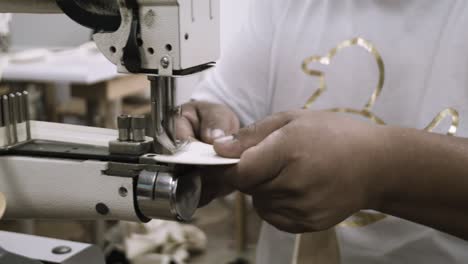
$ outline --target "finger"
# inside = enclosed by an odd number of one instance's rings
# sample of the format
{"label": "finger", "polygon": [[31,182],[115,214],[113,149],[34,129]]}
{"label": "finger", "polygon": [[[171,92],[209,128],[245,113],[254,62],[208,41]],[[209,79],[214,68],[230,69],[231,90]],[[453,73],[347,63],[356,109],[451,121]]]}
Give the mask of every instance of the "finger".
{"label": "finger", "polygon": [[203,102],[197,102],[198,116],[200,120],[200,137],[202,141],[211,144],[217,139],[233,133],[237,132],[239,128],[239,121],[236,115],[228,108],[224,106]]}
{"label": "finger", "polygon": [[182,140],[187,140],[191,138],[196,138],[196,136],[193,129],[191,124],[185,117],[181,116],[181,117],[176,118],[175,122],[176,128],[176,138]]}
{"label": "finger", "polygon": [[256,123],[242,129],[234,136],[229,136],[217,139],[214,144],[215,151],[221,156],[231,158],[239,158],[243,152],[263,141],[267,136],[289,123],[293,119],[294,115],[290,112],[288,113],[284,113],[276,114]]}
{"label": "finger", "polygon": [[264,184],[271,181],[279,175],[288,162],[288,138],[284,131],[284,127],[268,135],[264,140],[257,145],[250,148],[243,153],[238,164],[234,166],[226,168],[224,172],[221,176],[227,183],[237,189],[249,194],[255,194],[256,188],[260,188]]}
{"label": "finger", "polygon": [[217,198],[225,196],[233,192],[234,188],[226,184],[219,175],[221,171],[215,167],[206,167],[200,169],[200,173],[202,181],[202,191],[200,200],[199,207],[202,207],[208,204],[213,200]]}
{"label": "finger", "polygon": [[181,115],[178,116],[175,121],[176,129],[176,138],[182,140],[186,140],[190,138],[198,138],[196,133],[199,128],[199,122],[198,117],[195,106],[191,103],[181,105]]}

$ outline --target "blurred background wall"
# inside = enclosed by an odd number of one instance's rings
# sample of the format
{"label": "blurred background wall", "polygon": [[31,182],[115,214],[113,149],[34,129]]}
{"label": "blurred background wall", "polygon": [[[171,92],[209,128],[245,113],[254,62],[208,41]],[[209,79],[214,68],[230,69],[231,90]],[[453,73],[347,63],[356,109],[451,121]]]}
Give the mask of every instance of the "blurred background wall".
{"label": "blurred background wall", "polygon": [[33,14],[14,14],[11,24],[11,44],[13,49],[41,48],[60,47],[73,47],[78,46],[90,40],[92,31],[89,29],[79,25],[64,15],[60,14],[51,14],[47,15]]}
{"label": "blurred background wall", "polygon": [[[32,48],[55,47],[62,48],[78,46],[90,40],[91,34],[91,30],[83,27],[72,21],[64,15],[50,15],[20,14],[14,14],[11,26],[11,46],[12,50],[21,50],[27,48]],[[249,2],[248,0],[221,0],[221,46],[222,50],[240,28],[247,13]],[[202,78],[203,74],[191,76],[185,78],[179,79],[178,100],[179,104],[185,102],[189,99],[195,85]],[[58,91],[59,94],[65,94],[62,92]]]}

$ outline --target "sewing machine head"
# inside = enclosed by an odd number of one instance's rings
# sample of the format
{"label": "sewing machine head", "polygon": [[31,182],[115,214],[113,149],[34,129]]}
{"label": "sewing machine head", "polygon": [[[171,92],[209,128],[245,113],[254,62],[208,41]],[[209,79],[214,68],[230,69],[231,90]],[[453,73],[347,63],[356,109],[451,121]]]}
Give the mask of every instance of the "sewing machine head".
{"label": "sewing machine head", "polygon": [[78,23],[96,30],[93,38],[101,52],[118,67],[119,72],[141,73],[150,75],[173,76],[181,76],[201,71],[209,67],[218,59],[220,47],[219,40],[219,0],[120,0],[109,1],[97,0],[57,0],[57,3],[67,15]]}
{"label": "sewing machine head", "polygon": [[93,37],[100,51],[113,63],[117,66],[119,72],[126,73],[147,74],[151,83],[152,105],[152,119],[155,143],[155,153],[174,153],[182,144],[175,139],[175,128],[173,119],[180,111],[176,108],[175,101],[176,87],[174,77],[200,72],[212,66],[218,58],[220,49],[219,26],[219,0],[117,0],[113,1],[93,0],[56,0],[59,7],[71,18],[82,25],[93,28],[96,32]]}

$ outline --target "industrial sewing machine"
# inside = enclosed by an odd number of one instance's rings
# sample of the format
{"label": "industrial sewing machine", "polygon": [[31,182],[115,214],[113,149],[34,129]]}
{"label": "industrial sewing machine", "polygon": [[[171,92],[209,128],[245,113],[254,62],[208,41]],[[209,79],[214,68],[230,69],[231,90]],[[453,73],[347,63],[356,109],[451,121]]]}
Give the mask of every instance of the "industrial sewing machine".
{"label": "industrial sewing machine", "polygon": [[122,116],[118,117],[118,130],[114,130],[31,121],[28,115],[28,93],[7,94],[1,98],[0,147],[0,191],[6,195],[7,205],[4,219],[108,219],[146,222],[153,218],[186,221],[190,220],[198,205],[201,189],[200,179],[190,167],[159,163],[153,158],[157,154],[173,153],[186,143],[176,140],[174,120],[181,111],[175,104],[176,77],[200,72],[213,66],[219,55],[219,0],[214,0],[1,0],[0,12],[23,13],[64,13],[80,24],[95,30],[93,37],[99,50],[113,63],[121,73],[146,74],[151,82],[151,123],[154,133],[149,137],[145,136],[145,119],[140,117]]}

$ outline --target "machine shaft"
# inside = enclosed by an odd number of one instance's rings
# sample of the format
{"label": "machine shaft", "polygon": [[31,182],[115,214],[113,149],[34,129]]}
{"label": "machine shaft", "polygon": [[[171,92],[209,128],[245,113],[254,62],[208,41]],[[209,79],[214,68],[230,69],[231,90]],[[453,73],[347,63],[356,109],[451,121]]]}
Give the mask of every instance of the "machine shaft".
{"label": "machine shaft", "polygon": [[157,76],[155,77],[149,77],[151,84],[151,116],[153,127],[154,149],[157,154],[167,154],[174,153],[178,148],[178,144],[176,140],[176,134],[175,119],[178,113],[175,99],[176,89],[175,77]]}

